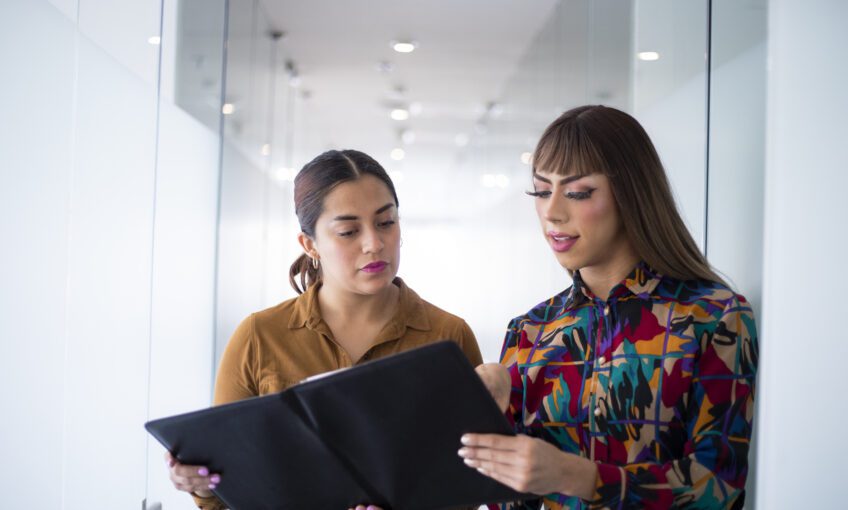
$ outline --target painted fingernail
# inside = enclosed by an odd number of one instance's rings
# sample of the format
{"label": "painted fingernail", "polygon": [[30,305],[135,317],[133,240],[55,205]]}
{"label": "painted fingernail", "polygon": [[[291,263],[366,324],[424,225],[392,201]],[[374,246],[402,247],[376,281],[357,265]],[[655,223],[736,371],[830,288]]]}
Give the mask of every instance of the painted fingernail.
{"label": "painted fingernail", "polygon": [[464,463],[469,466],[474,467],[476,466],[476,464],[474,460],[470,459],[464,459]]}
{"label": "painted fingernail", "polygon": [[468,456],[469,451],[468,449],[463,447],[464,448],[460,448],[457,453],[458,453],[459,456],[464,458]]}
{"label": "painted fingernail", "polygon": [[461,438],[461,443],[467,445],[471,443],[471,439],[469,435],[463,435]]}
{"label": "painted fingernail", "polygon": [[202,467],[198,469],[198,474],[201,476],[207,476],[209,473],[208,469],[204,467]]}
{"label": "painted fingernail", "polygon": [[373,505],[369,505],[366,510],[378,510],[378,507],[377,507]]}
{"label": "painted fingernail", "polygon": [[216,474],[210,478],[210,479],[213,484],[217,484],[220,483],[220,476]]}
{"label": "painted fingernail", "polygon": [[212,483],[211,482],[208,486],[209,489],[214,489],[218,486],[216,484]]}

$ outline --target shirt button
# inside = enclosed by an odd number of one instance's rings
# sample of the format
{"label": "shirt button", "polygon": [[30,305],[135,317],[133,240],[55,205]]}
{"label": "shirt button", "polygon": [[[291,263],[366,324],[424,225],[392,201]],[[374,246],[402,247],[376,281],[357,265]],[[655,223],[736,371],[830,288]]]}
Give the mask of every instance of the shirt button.
{"label": "shirt button", "polygon": [[600,407],[596,407],[594,411],[594,415],[597,417],[599,417],[602,413],[602,411]]}
{"label": "shirt button", "polygon": [[606,363],[606,358],[603,356],[601,356],[598,360],[599,364],[603,365],[604,364]]}
{"label": "shirt button", "polygon": [[608,315],[610,311],[608,304],[604,309],[604,313]]}

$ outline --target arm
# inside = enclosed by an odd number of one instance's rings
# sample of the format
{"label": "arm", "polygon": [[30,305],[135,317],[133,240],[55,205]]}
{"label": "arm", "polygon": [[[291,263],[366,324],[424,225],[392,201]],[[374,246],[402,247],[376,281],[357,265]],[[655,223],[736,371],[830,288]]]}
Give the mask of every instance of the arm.
{"label": "arm", "polygon": [[474,333],[465,321],[460,320],[460,325],[453,334],[453,338],[465,354],[472,366],[476,367],[483,363],[482,356]]}
{"label": "arm", "polygon": [[700,508],[728,508],[738,497],[744,487],[747,475],[747,458],[752,428],[754,401],[754,390],[758,353],[756,329],[751,309],[744,298],[732,300],[724,309],[720,318],[700,333],[700,356],[694,368],[686,428],[688,440],[684,447],[684,457],[667,463],[637,463],[620,466],[598,463],[598,477],[591,506],[662,508],[670,506],[694,505]]}
{"label": "arm", "polygon": [[[583,457],[561,451],[541,440],[521,435],[514,438],[495,435],[469,434],[463,437],[464,446],[459,452],[469,465],[519,491],[543,494],[555,492],[582,498],[593,508],[665,508],[691,505],[699,508],[714,509],[729,508],[744,488],[747,471],[747,456],[753,416],[753,397],[757,360],[756,331],[750,307],[742,300],[733,299],[724,309],[719,319],[697,329],[701,353],[694,369],[686,426],[688,439],[682,457],[664,464],[648,462],[619,465],[592,462]],[[511,346],[521,342],[521,337],[511,344],[509,332],[503,359],[510,359]],[[514,384],[512,409],[521,409],[521,400],[516,398]]]}

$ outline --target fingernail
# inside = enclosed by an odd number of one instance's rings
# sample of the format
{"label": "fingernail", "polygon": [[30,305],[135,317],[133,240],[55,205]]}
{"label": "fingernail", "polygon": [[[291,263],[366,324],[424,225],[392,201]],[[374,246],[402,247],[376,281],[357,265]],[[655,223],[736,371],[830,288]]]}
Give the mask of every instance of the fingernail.
{"label": "fingernail", "polygon": [[466,434],[461,437],[461,443],[467,445],[471,443],[471,439],[469,435]]}
{"label": "fingernail", "polygon": [[475,467],[475,461],[471,459],[464,459],[464,463],[469,466],[474,467]]}
{"label": "fingernail", "polygon": [[208,486],[209,489],[214,489],[218,486],[216,484],[212,483],[211,482]]}
{"label": "fingernail", "polygon": [[198,469],[198,474],[201,476],[207,476],[209,473],[208,469],[204,467],[202,467]]}
{"label": "fingernail", "polygon": [[369,505],[366,510],[376,510],[379,508],[373,505]]}
{"label": "fingernail", "polygon": [[460,448],[457,453],[458,453],[459,456],[464,458],[468,456],[469,451],[468,449],[463,447],[464,448]]}
{"label": "fingernail", "polygon": [[213,484],[218,484],[220,481],[220,476],[216,474],[215,474],[210,479]]}

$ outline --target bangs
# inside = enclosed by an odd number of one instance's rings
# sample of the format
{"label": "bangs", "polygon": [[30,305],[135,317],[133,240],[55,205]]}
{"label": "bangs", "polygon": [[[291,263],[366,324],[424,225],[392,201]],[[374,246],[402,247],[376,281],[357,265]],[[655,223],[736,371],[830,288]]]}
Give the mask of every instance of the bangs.
{"label": "bangs", "polygon": [[584,176],[597,173],[608,174],[608,170],[606,162],[598,148],[585,131],[574,124],[553,124],[543,135],[537,145],[533,155],[533,170],[565,176]]}

